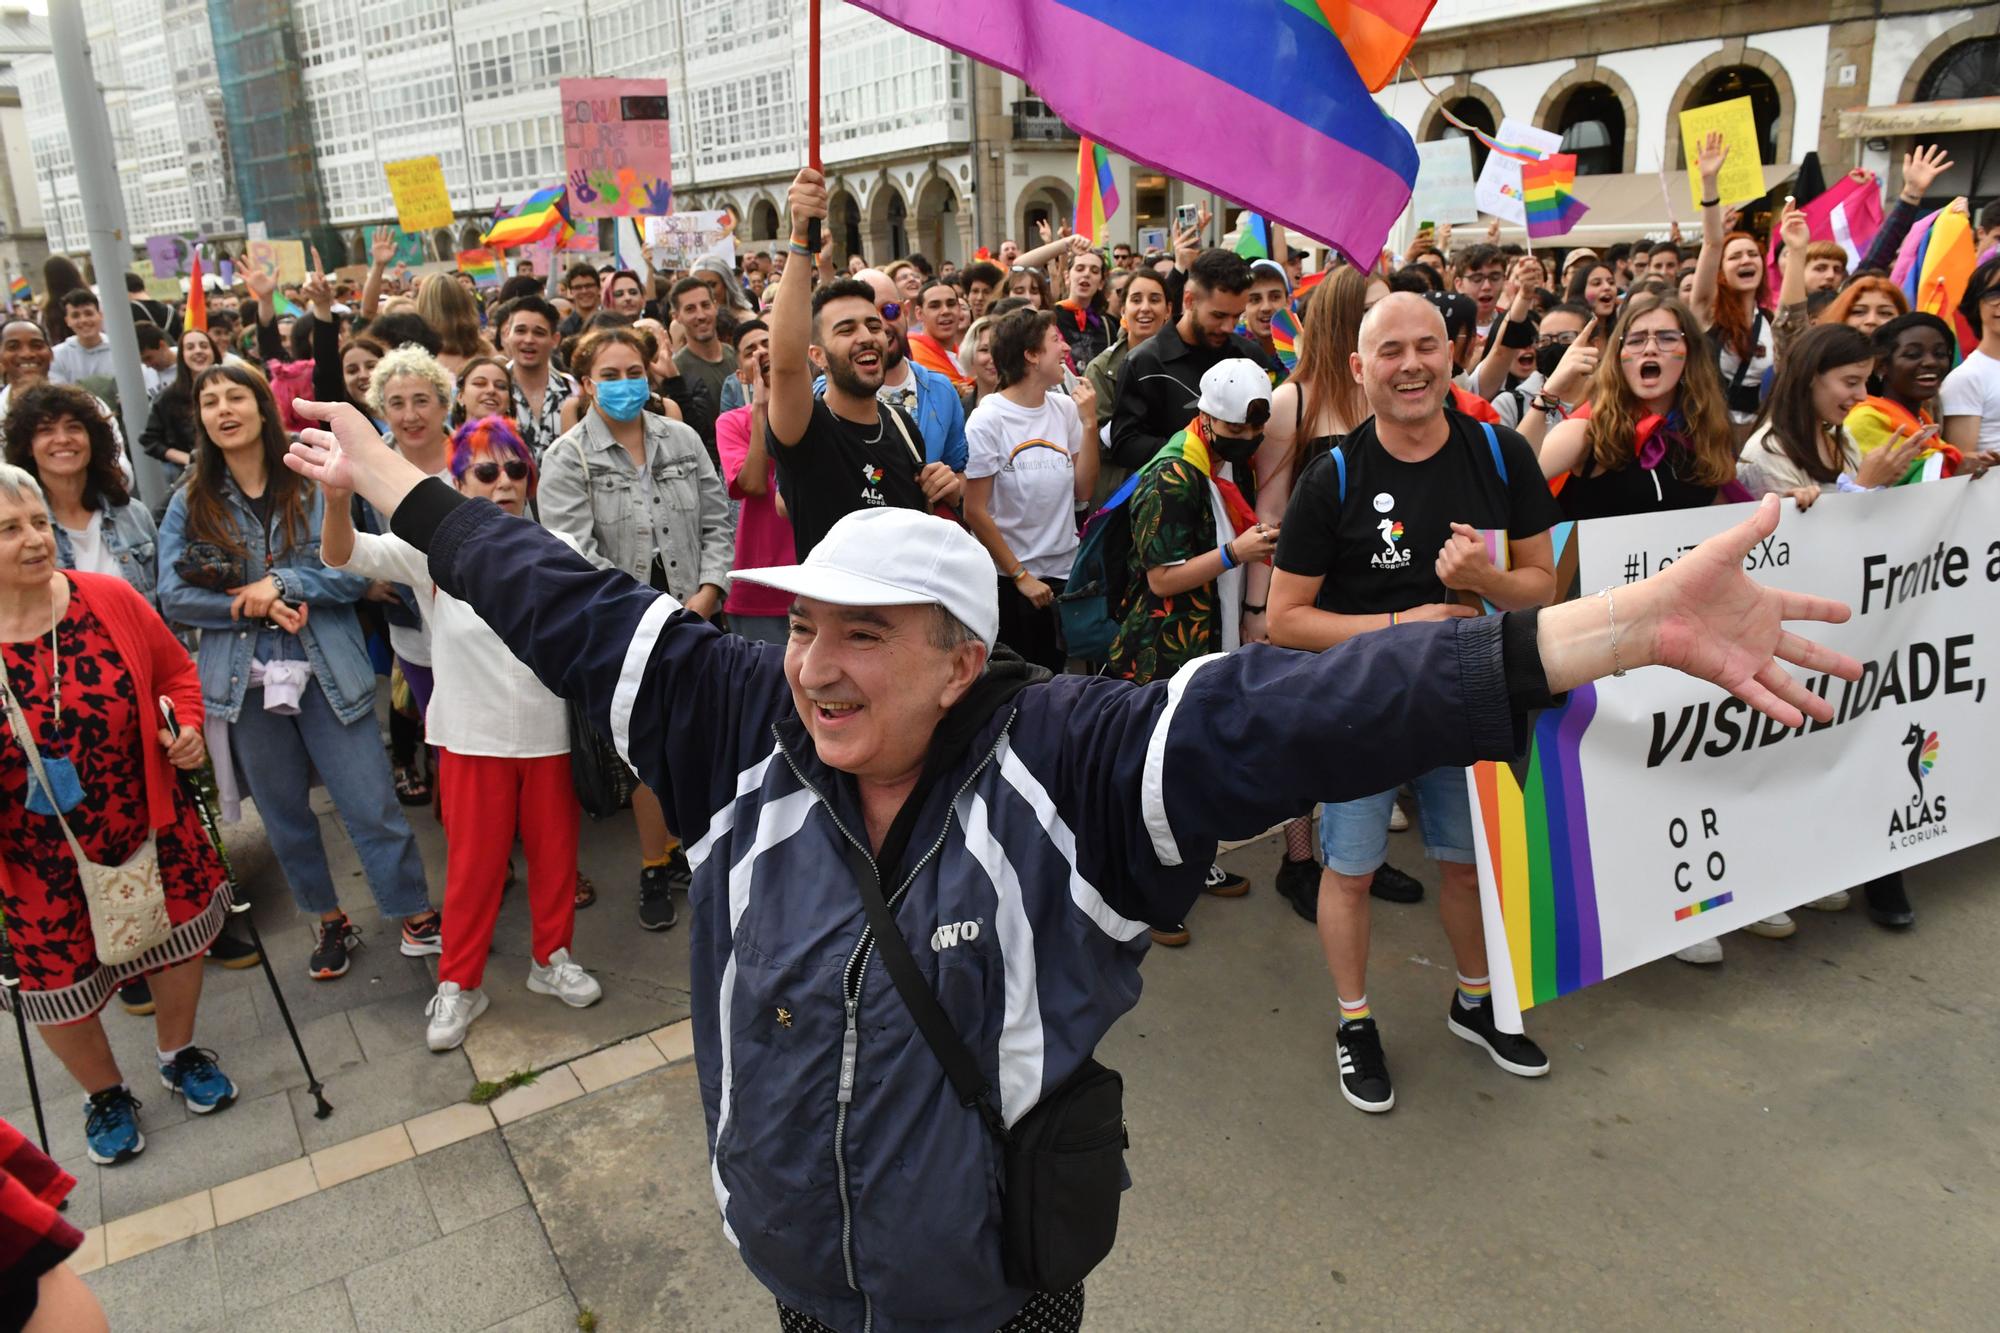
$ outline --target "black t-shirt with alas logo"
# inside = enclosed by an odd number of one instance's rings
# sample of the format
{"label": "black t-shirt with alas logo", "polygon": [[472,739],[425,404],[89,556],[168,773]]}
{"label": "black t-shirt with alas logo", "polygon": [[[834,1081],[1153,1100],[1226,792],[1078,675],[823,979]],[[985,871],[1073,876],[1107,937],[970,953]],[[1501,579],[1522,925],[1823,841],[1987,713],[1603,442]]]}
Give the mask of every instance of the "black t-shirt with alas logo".
{"label": "black t-shirt with alas logo", "polygon": [[1324,578],[1316,603],[1321,610],[1342,614],[1385,614],[1458,599],[1436,575],[1436,560],[1456,521],[1483,530],[1505,529],[1514,541],[1543,534],[1562,518],[1530,445],[1514,431],[1495,426],[1508,478],[1503,482],[1479,422],[1447,410],[1451,434],[1441,450],[1419,464],[1393,458],[1379,442],[1372,418],[1347,436],[1341,447],[1346,463],[1346,500],[1340,501],[1338,470],[1330,453],[1309,463],[1289,499],[1274,560],[1276,567],[1298,575]]}
{"label": "black t-shirt with alas logo", "polygon": [[848,513],[873,505],[929,510],[918,477],[924,465],[922,438],[916,426],[898,408],[878,403],[880,415],[873,428],[843,420],[816,396],[807,430],[794,445],[783,446],[771,435],[767,446],[776,461],[779,485],[795,536],[796,558],[802,562],[837,520]]}

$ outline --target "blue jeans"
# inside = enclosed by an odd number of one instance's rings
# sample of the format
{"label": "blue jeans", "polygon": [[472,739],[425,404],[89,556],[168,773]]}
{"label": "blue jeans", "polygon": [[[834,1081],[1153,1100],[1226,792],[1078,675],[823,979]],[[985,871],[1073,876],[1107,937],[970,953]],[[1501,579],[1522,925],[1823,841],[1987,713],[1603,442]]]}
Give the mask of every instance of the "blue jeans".
{"label": "blue jeans", "polygon": [[[1372,874],[1386,859],[1389,821],[1397,790],[1340,803],[1326,803],[1321,806],[1320,840],[1324,865],[1337,873],[1353,877]],[[1421,833],[1427,858],[1444,862],[1469,863],[1474,862],[1473,830],[1464,768],[1442,767],[1419,776],[1411,784],[1417,795]]]}
{"label": "blue jeans", "polygon": [[316,682],[304,689],[297,716],[266,712],[262,689],[248,689],[234,736],[235,761],[268,832],[272,846],[299,909],[318,915],[340,908],[327,861],[318,819],[309,802],[311,775],[318,772],[358,853],[375,902],[385,917],[398,919],[430,911],[427,884],[417,845],[396,798],[389,764],[373,715],[342,725]]}

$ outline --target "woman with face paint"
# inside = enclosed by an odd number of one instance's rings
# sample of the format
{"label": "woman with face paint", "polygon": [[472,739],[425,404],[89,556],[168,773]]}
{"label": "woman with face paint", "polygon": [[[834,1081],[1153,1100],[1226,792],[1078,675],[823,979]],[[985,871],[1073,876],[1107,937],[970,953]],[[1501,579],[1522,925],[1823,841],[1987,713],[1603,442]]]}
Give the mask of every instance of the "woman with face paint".
{"label": "woman with face paint", "polygon": [[[700,616],[715,617],[722,604],[734,555],[734,531],[727,494],[705,447],[693,428],[646,409],[651,398],[646,342],[632,328],[596,328],[579,341],[571,360],[587,405],[579,422],[544,452],[538,501],[541,523],[572,541],[583,555],[601,568],[616,568],[669,594]],[[685,890],[692,876],[656,796],[642,785],[632,795],[642,858],[639,898],[640,925],[647,930],[667,930],[677,919],[672,890]]]}
{"label": "woman with face paint", "polygon": [[1964,453],[1943,441],[1931,410],[1944,378],[1952,366],[1958,339],[1942,318],[1925,312],[1910,312],[1884,324],[1873,336],[1876,376],[1882,391],[1866,398],[1847,413],[1845,428],[1864,458],[1879,449],[1897,447],[1910,438],[1921,443],[1915,458],[1891,484],[1903,484],[1963,475],[1980,475],[1996,461],[1995,454]]}

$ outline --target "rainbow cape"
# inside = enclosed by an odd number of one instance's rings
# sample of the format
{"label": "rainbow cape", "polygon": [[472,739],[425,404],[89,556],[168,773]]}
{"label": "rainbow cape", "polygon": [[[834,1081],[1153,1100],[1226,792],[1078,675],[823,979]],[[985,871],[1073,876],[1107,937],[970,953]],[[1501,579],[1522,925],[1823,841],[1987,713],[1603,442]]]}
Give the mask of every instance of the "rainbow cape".
{"label": "rainbow cape", "polygon": [[1107,149],[1088,138],[1082,138],[1079,147],[1077,200],[1073,230],[1099,244],[1103,243],[1108,219],[1120,206]]}
{"label": "rainbow cape", "polygon": [[1978,261],[1966,200],[1960,198],[1944,208],[1916,221],[1900,249],[1890,277],[1902,288],[1913,310],[1924,311],[1940,316],[1958,332],[1961,356],[1970,352],[1980,342],[1958,308]]}
{"label": "rainbow cape", "polygon": [[[986,0],[855,0],[856,7],[1022,78],[1069,124],[1110,149],[1241,204],[1372,267],[1410,195],[1418,160],[1408,133],[1376,107],[1356,60],[1358,51],[1385,80],[1382,56],[1405,49],[1429,10],[1424,0],[1351,0],[1345,4],[1263,0]],[[1118,70],[1115,93],[1104,84],[1106,69]]]}
{"label": "rainbow cape", "polygon": [[567,228],[566,191],[562,186],[544,188],[530,195],[508,215],[495,222],[481,238],[484,247],[503,248],[530,244],[541,240],[558,227]]}
{"label": "rainbow cape", "polygon": [[1523,162],[1520,168],[1527,234],[1536,239],[1561,235],[1571,231],[1589,208],[1572,194],[1576,172],[1576,160],[1573,154],[1554,153],[1540,160]]}

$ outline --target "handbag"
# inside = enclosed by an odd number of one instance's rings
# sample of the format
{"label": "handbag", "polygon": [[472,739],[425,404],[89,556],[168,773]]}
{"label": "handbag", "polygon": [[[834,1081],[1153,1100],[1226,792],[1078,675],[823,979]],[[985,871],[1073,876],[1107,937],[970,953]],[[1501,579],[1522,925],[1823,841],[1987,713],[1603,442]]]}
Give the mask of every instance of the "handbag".
{"label": "handbag", "polygon": [[[581,809],[593,820],[606,819],[627,806],[637,785],[636,776],[614,747],[594,726],[584,705],[573,699],[565,699],[573,785]],[[594,500],[591,496],[589,467],[580,436],[575,442],[579,461],[583,469],[585,493],[594,518]]]}
{"label": "handbag", "polygon": [[[1002,1151],[1002,1242],[1005,1276],[1011,1285],[1046,1292],[1065,1292],[1080,1283],[1113,1248],[1125,1175],[1123,1155],[1130,1142],[1122,1115],[1122,1077],[1090,1058],[1009,1128],[992,1102],[990,1085],[920,972],[886,903],[877,865],[850,841],[847,853],[876,948],[897,990],[964,1106],[976,1111]],[[922,785],[904,805],[912,815],[922,802]],[[885,854],[897,847],[898,829],[893,827],[884,845]]]}
{"label": "handbag", "polygon": [[[142,845],[120,865],[108,866],[90,861],[59,809],[55,815],[75,858],[89,914],[96,955],[102,965],[113,966],[133,961],[165,941],[172,931],[158,864],[156,835],[150,832]],[[52,794],[54,790],[19,705],[10,688],[0,679],[9,725],[43,787]]]}

